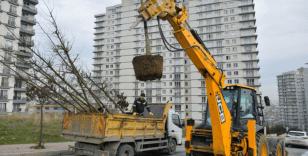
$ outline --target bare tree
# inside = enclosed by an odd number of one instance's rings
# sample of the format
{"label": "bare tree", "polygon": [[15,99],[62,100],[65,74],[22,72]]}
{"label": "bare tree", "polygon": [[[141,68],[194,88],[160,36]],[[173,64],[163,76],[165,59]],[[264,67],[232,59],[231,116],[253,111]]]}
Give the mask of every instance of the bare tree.
{"label": "bare tree", "polygon": [[106,110],[111,113],[110,109],[106,105],[105,101],[111,102],[123,113],[125,113],[122,106],[121,108],[113,97],[116,97],[115,93],[112,89],[112,84],[97,78],[93,78],[91,71],[86,68],[85,67],[80,58],[80,54],[72,49],[74,44],[74,41],[68,37],[64,31],[62,31],[57,23],[53,14],[53,8],[45,3],[47,10],[46,12],[42,12],[44,20],[48,22],[47,26],[40,23],[37,24],[44,35],[44,42],[39,46],[44,48],[31,48],[29,40],[26,36],[20,37],[21,35],[12,33],[13,37],[18,40],[19,43],[23,48],[26,53],[33,54],[33,57],[29,58],[17,56],[15,51],[9,46],[5,45],[0,45],[0,47],[4,50],[5,54],[0,62],[5,68],[13,73],[15,78],[21,80],[29,88],[43,92],[43,88],[51,91],[55,94],[46,94],[44,95],[71,113],[71,110],[66,106],[70,105],[80,112],[84,112],[99,113],[98,108]]}

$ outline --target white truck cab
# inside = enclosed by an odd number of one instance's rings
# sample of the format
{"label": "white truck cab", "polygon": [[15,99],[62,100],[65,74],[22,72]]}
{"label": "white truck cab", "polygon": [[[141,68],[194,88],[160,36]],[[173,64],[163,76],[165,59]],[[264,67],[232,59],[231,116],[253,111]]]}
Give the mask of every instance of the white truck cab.
{"label": "white truck cab", "polygon": [[176,141],[177,145],[182,145],[182,129],[184,126],[185,125],[181,123],[180,117],[178,113],[170,109],[169,110],[167,120],[166,127],[168,131],[168,136]]}

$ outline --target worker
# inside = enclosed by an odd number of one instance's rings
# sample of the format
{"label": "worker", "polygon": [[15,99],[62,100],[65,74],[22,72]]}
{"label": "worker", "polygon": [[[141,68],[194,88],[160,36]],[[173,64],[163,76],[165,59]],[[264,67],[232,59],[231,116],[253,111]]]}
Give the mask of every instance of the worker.
{"label": "worker", "polygon": [[141,93],[140,97],[135,99],[133,106],[133,115],[143,116],[144,112],[144,107],[146,107],[149,113],[149,115],[152,115],[153,117],[153,113],[151,111],[149,106],[148,105],[147,101],[145,99],[145,94],[143,93]]}

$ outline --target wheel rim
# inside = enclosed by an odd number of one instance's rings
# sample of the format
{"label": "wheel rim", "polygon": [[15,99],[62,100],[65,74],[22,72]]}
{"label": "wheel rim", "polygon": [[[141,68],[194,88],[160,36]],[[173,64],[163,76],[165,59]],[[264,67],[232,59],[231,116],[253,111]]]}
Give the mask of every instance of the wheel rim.
{"label": "wheel rim", "polygon": [[281,151],[282,151],[280,147],[278,147],[276,152],[277,154],[277,156],[282,156]]}
{"label": "wheel rim", "polygon": [[169,144],[171,144],[170,147],[170,151],[173,152],[174,152],[176,147],[173,141]]}
{"label": "wheel rim", "polygon": [[261,152],[262,156],[267,156],[267,147],[265,143],[262,145],[262,147]]}
{"label": "wheel rim", "polygon": [[125,150],[122,155],[125,156],[130,156],[130,151],[129,150]]}

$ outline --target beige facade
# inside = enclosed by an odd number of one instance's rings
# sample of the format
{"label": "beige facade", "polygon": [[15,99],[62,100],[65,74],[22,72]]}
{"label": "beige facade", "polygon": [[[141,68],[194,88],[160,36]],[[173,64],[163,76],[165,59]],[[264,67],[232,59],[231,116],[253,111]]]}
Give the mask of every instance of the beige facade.
{"label": "beige facade", "polygon": [[[2,24],[0,26],[0,54],[5,61],[12,62],[21,69],[28,71],[30,67],[26,64],[21,62],[19,58],[30,59],[33,55],[29,49],[25,48],[25,46],[33,46],[34,44],[32,38],[35,34],[33,27],[36,23],[34,16],[38,13],[35,7],[38,3],[38,0],[2,0],[0,3],[0,19]],[[1,83],[0,92],[0,113],[9,112],[7,113],[16,112],[26,112],[26,97],[25,93],[26,89],[25,83],[20,80],[19,78],[14,76],[14,73],[10,72],[8,68],[0,64],[0,79]],[[21,39],[25,41],[25,44],[21,43],[16,37]]]}
{"label": "beige facade", "polygon": [[[169,100],[169,102],[174,104],[173,109],[180,114],[182,119],[189,118],[193,118],[200,122],[204,116],[207,101],[205,83],[203,78],[189,59],[184,51],[180,52],[169,52],[164,46],[159,33],[156,20],[152,20],[148,22],[151,51],[154,56],[158,54],[164,57],[164,73],[163,77],[160,81],[142,82],[136,81],[132,64],[132,59],[136,56],[145,54],[145,45],[144,32],[142,23],[138,25],[136,29],[129,31],[128,29],[136,20],[138,14],[137,11],[140,5],[140,0],[123,0],[121,4],[114,6],[108,7],[105,14],[96,15],[95,28],[94,74],[96,78],[111,81],[114,85],[115,89],[126,94],[130,103],[144,91],[149,103],[164,103]],[[258,65],[258,56],[256,37],[257,39],[253,6],[253,1],[237,1],[213,0],[201,1],[195,0],[182,2],[177,0],[179,6],[185,5],[189,12],[189,22],[192,27],[197,30],[204,42],[219,64],[224,70],[227,76],[226,84],[231,83],[238,83],[256,87],[257,91],[260,86],[259,82]],[[175,39],[172,33],[172,29],[169,23],[162,21],[162,28],[166,37],[169,42],[180,49],[180,45]],[[223,13],[227,10],[228,14]],[[228,18],[227,22],[224,18]]]}

